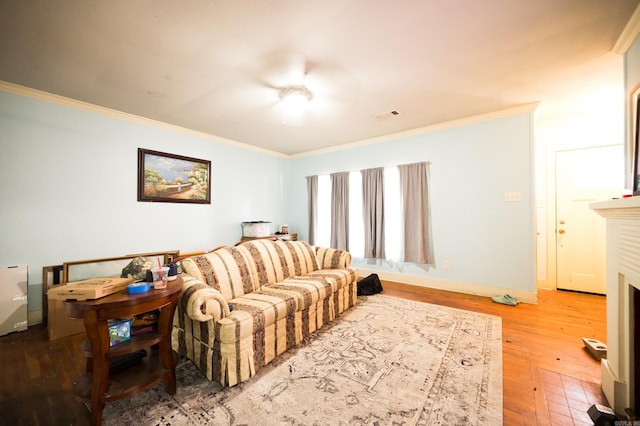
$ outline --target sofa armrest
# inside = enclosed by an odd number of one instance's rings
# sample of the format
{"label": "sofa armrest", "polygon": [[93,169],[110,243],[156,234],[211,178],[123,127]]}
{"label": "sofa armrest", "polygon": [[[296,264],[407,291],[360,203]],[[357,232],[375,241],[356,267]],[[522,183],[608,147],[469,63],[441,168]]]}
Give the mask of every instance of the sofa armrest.
{"label": "sofa armrest", "polygon": [[180,298],[179,302],[186,313],[192,320],[203,322],[211,320],[216,321],[229,315],[230,313],[228,303],[219,291],[196,279],[187,275],[182,275],[183,283],[183,287],[180,294]]}
{"label": "sofa armrest", "polygon": [[321,269],[344,269],[350,266],[352,260],[352,256],[348,251],[339,249],[316,247],[316,254],[318,261],[318,267]]}

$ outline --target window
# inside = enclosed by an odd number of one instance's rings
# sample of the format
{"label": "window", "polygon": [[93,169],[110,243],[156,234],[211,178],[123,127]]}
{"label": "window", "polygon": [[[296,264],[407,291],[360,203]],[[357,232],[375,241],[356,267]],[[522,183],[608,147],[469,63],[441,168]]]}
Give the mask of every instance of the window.
{"label": "window", "polygon": [[[373,232],[373,243],[382,242],[384,249],[374,249],[373,253],[382,252],[385,259],[397,262],[414,262],[434,266],[430,227],[430,216],[428,187],[429,163],[415,163],[408,165],[387,167],[383,169],[383,180],[382,191],[377,190],[367,195],[371,210],[383,206],[383,213],[374,215],[365,220],[362,171],[349,172],[348,217],[347,247],[355,258],[365,258],[365,232]],[[332,185],[330,175],[318,175],[317,180],[317,201],[309,205],[317,208],[315,228],[310,234],[316,237],[310,244],[327,247],[331,246],[332,200]],[[365,231],[365,221],[377,221]],[[375,255],[368,258],[382,258]],[[374,235],[381,232],[385,235]],[[371,247],[366,250],[372,252]]]}

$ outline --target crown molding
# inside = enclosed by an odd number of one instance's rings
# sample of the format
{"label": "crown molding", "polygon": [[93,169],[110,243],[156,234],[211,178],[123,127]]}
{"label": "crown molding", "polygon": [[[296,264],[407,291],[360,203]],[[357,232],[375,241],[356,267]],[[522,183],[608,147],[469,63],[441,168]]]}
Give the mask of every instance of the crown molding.
{"label": "crown molding", "polygon": [[104,107],[39,90],[15,84],[0,80],[0,91],[59,105],[84,111],[100,114],[114,118],[137,123],[191,136],[216,142],[234,146],[244,149],[259,152],[268,155],[281,158],[289,158],[288,155],[247,144],[206,133],[159,121],[116,110]]}
{"label": "crown molding", "polygon": [[350,149],[374,144],[436,132],[454,128],[466,126],[516,115],[534,112],[540,103],[538,102],[534,102],[487,113],[462,118],[426,126],[414,129],[350,143],[342,144],[327,148],[291,155],[290,158],[298,158]]}
{"label": "crown molding", "polygon": [[290,155],[277,152],[202,132],[112,109],[27,87],[0,80],[0,91],[85,111],[104,115],[123,120],[134,122],[200,138],[238,147],[249,150],[280,158],[297,158],[338,151],[404,138],[450,129],[535,111],[540,102],[529,103],[505,109],[444,122],[374,138],[338,145],[332,147]]}
{"label": "crown molding", "polygon": [[624,55],[640,33],[640,5],[638,5],[613,47],[611,51],[617,54]]}

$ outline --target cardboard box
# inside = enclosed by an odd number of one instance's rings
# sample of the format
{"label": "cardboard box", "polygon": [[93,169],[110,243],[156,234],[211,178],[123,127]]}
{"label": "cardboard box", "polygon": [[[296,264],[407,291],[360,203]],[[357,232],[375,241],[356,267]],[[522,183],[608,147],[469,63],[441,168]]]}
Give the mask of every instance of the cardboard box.
{"label": "cardboard box", "polygon": [[48,299],[63,300],[80,300],[97,299],[126,289],[128,284],[132,283],[134,280],[131,278],[107,277],[93,278],[64,285],[52,288],[47,293]]}
{"label": "cardboard box", "polygon": [[25,331],[28,327],[27,318],[28,316],[27,303],[28,270],[27,266],[0,267],[0,336],[17,331]]}
{"label": "cardboard box", "polygon": [[67,316],[66,310],[61,300],[48,299],[47,304],[48,313],[47,318],[48,336],[50,340],[54,340],[60,338],[77,334],[85,331],[83,320],[74,319]]}
{"label": "cardboard box", "polygon": [[110,341],[110,346],[115,346],[115,345],[129,341],[131,337],[131,321],[126,319],[119,319],[115,320],[108,320],[108,326]]}

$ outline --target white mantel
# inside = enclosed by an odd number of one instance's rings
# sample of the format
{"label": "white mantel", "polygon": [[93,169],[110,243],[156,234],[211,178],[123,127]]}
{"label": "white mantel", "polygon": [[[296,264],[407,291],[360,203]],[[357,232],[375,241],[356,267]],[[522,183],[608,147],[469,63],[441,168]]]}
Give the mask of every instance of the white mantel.
{"label": "white mantel", "polygon": [[593,203],[589,207],[607,219],[607,358],[602,360],[602,389],[609,403],[616,412],[624,414],[624,409],[632,406],[632,399],[634,368],[632,361],[632,339],[630,319],[632,304],[630,297],[631,286],[640,289],[640,196]]}

